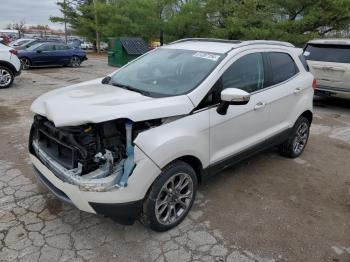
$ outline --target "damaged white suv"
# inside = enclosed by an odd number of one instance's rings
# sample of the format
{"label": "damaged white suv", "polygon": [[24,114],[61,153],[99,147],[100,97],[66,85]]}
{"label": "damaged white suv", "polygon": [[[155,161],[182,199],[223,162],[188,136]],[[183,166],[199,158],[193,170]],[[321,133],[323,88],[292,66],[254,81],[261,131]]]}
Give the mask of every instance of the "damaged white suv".
{"label": "damaged white suv", "polygon": [[31,108],[35,115],[29,142],[30,157],[38,178],[61,200],[72,204],[83,211],[106,215],[121,223],[130,224],[139,219],[154,230],[165,231],[179,224],[186,216],[194,201],[198,184],[207,177],[240,160],[271,146],[279,146],[284,156],[297,157],[303,152],[309,136],[309,128],[312,121],[312,107],[314,78],[305,68],[302,61],[302,51],[287,43],[271,41],[230,41],[211,39],[184,39],[154,50],[135,60],[107,77],[55,90],[41,96],[33,104]]}

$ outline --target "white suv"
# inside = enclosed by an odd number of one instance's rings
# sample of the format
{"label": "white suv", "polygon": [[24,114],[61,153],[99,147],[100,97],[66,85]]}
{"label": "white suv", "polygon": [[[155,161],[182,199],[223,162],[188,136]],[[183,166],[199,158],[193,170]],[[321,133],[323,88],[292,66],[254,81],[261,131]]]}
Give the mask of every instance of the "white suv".
{"label": "white suv", "polygon": [[350,99],[350,39],[323,39],[321,40],[313,40],[308,42],[304,49],[304,55],[310,67],[311,74],[313,73],[317,81],[317,87],[314,94],[320,95],[335,96]]}
{"label": "white suv", "polygon": [[17,51],[12,48],[11,48],[0,43],[0,89],[3,88],[7,88],[11,86],[13,82],[15,77],[19,75],[21,72],[21,63],[17,56]]}
{"label": "white suv", "polygon": [[279,146],[283,155],[294,158],[302,154],[308,139],[310,125],[312,121],[312,107],[314,78],[301,63],[302,51],[287,43],[271,41],[230,41],[210,39],[185,39],[151,51],[107,77],[55,90],[41,96],[33,103],[31,110],[36,114],[31,131],[29,144],[30,156],[38,178],[61,200],[73,204],[81,210],[106,215],[124,224],[133,223],[138,217],[145,224],[158,231],[165,231],[179,224],[188,213],[195,198],[198,183],[226,167],[269,147]]}

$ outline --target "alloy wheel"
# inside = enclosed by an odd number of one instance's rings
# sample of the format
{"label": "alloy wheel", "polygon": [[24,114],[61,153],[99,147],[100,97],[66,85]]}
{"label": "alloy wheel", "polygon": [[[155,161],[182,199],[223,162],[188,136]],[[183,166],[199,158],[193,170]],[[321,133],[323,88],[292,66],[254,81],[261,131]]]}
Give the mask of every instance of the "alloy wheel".
{"label": "alloy wheel", "polygon": [[164,184],[160,191],[156,200],[155,207],[156,217],[159,223],[164,225],[168,225],[173,224],[179,221],[190,207],[194,193],[193,190],[193,183],[192,179],[189,174],[183,173],[178,173],[168,179]]}
{"label": "alloy wheel", "polygon": [[298,155],[299,154],[302,152],[306,144],[308,138],[309,132],[309,126],[304,122],[302,123],[301,123],[297,130],[296,135],[293,142],[293,147],[294,153]]}
{"label": "alloy wheel", "polygon": [[12,76],[10,72],[6,69],[0,69],[0,87],[6,87],[10,84],[12,80]]}
{"label": "alloy wheel", "polygon": [[30,68],[30,63],[29,59],[25,58],[23,58],[21,59],[22,69],[25,70],[26,70]]}
{"label": "alloy wheel", "polygon": [[81,61],[79,57],[75,56],[74,55],[71,59],[71,62],[70,63],[72,67],[79,67],[81,63]]}

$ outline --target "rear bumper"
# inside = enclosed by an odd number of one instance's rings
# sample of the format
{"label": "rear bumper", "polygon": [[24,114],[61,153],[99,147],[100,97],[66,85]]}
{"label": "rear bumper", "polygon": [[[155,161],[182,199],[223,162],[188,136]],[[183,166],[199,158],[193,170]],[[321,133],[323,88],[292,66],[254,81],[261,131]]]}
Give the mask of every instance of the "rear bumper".
{"label": "rear bumper", "polygon": [[327,93],[327,91],[330,95],[335,94],[341,93],[350,94],[350,85],[349,88],[334,87],[321,85],[317,85],[316,90],[316,92]]}

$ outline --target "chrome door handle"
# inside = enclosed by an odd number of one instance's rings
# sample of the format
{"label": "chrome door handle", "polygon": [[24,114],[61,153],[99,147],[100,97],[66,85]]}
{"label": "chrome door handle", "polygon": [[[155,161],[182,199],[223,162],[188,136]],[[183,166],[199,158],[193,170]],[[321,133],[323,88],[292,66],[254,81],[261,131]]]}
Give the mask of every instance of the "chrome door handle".
{"label": "chrome door handle", "polygon": [[254,110],[258,110],[263,108],[267,105],[266,104],[265,102],[259,102],[255,105]]}
{"label": "chrome door handle", "polygon": [[301,88],[297,88],[294,90],[294,94],[297,94],[301,92],[303,90]]}

